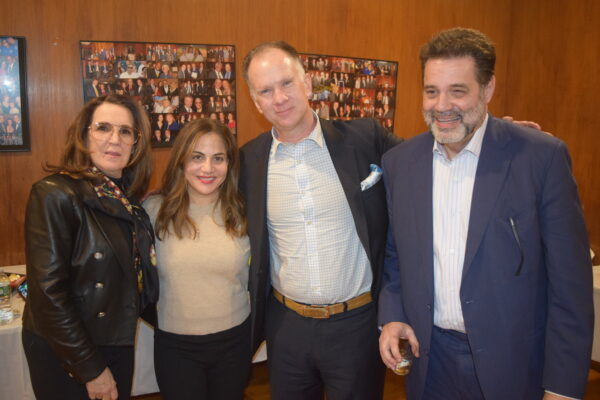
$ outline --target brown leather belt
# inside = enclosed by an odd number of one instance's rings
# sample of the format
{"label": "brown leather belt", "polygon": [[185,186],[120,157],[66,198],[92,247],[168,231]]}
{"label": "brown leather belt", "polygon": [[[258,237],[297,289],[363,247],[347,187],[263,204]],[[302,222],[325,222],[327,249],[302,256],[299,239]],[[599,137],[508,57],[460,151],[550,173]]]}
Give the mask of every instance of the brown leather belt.
{"label": "brown leather belt", "polygon": [[326,319],[333,315],[341,313],[355,309],[372,302],[372,296],[370,292],[367,292],[344,302],[330,305],[310,305],[299,303],[287,298],[278,291],[273,288],[274,297],[281,303],[288,308],[294,311],[300,315],[306,317],[318,319]]}

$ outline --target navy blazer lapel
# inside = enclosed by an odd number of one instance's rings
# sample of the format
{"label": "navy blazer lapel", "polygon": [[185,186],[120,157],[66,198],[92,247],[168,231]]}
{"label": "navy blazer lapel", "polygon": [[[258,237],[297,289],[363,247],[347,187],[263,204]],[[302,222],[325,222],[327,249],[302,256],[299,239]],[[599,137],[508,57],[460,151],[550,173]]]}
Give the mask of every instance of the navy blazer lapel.
{"label": "navy blazer lapel", "polygon": [[[409,193],[412,197],[412,208],[416,238],[415,243],[419,243],[414,250],[421,252],[420,256],[422,261],[423,268],[421,269],[424,276],[423,282],[429,282],[428,289],[430,291],[427,295],[429,299],[433,299],[433,197],[433,137],[430,133],[425,141],[424,139],[419,147],[413,154],[413,161],[409,167],[410,173],[406,179],[410,179]],[[405,179],[403,176],[399,179]]]}
{"label": "navy blazer lapel", "polygon": [[464,262],[462,277],[466,275],[471,265],[479,247],[494,208],[505,181],[512,157],[506,146],[511,139],[490,114],[483,141],[474,184]]}
{"label": "navy blazer lapel", "polygon": [[356,152],[354,146],[345,143],[343,135],[332,123],[326,120],[320,120],[324,138],[334,166],[341,183],[351,211],[359,238],[372,264],[376,261],[372,259],[369,242],[368,228],[364,206],[362,199],[360,185],[360,175],[357,166],[358,165]]}
{"label": "navy blazer lapel", "polygon": [[269,242],[267,228],[267,217],[266,213],[267,203],[267,180],[269,157],[273,139],[270,133],[264,136],[264,141],[258,145],[253,153],[253,186],[245,189],[248,191],[247,196],[255,197],[248,202],[253,205],[253,210],[247,210],[248,214],[253,213],[252,219],[253,223],[248,224],[249,227],[259,227],[253,234],[255,237],[254,243],[261,243],[265,245],[260,250],[261,257],[266,257],[263,261],[264,265],[268,265],[269,260],[268,247]]}

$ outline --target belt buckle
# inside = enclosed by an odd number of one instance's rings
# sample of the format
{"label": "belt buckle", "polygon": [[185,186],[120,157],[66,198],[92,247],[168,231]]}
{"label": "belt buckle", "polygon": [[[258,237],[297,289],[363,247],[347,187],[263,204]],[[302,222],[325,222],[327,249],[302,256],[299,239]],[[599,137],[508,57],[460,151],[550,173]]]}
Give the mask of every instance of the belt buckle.
{"label": "belt buckle", "polygon": [[324,306],[304,306],[302,310],[302,315],[306,317],[308,317],[316,319],[327,319],[330,317],[330,313],[328,308]]}

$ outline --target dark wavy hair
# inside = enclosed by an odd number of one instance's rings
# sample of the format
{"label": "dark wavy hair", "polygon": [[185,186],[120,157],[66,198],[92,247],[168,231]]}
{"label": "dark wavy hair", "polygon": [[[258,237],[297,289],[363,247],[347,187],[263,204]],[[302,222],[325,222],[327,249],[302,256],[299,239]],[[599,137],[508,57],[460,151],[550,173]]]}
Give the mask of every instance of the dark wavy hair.
{"label": "dark wavy hair", "polygon": [[215,133],[223,140],[226,148],[227,166],[227,175],[219,190],[218,202],[226,231],[230,236],[237,237],[243,236],[246,232],[246,217],[244,204],[238,189],[239,167],[239,154],[234,135],[226,126],[216,121],[204,118],[191,121],[180,131],[173,145],[167,167],[163,176],[161,188],[158,192],[164,197],[155,221],[155,230],[158,238],[163,239],[166,235],[173,233],[180,239],[187,235],[195,238],[196,232],[196,227],[188,212],[190,201],[184,172],[185,166],[190,160],[197,142],[204,134]]}
{"label": "dark wavy hair", "polygon": [[494,74],[495,68],[496,56],[494,44],[486,35],[479,31],[472,29],[457,27],[439,33],[435,36],[421,48],[420,57],[423,77],[426,62],[431,59],[445,59],[465,57],[471,56],[475,62],[477,74],[477,80],[480,85],[487,85]]}
{"label": "dark wavy hair", "polygon": [[104,103],[114,104],[125,108],[130,111],[134,122],[134,127],[138,132],[138,140],[133,146],[132,154],[127,165],[124,169],[123,174],[128,180],[127,194],[140,200],[147,190],[152,170],[152,155],[150,143],[150,123],[144,109],[131,97],[117,94],[110,94],[95,98],[88,102],[78,114],[67,130],[67,135],[65,147],[60,161],[57,165],[46,163],[44,168],[47,172],[58,173],[66,173],[74,177],[92,180],[98,179],[97,174],[92,174],[88,170],[92,165],[88,143],[89,128],[95,110]]}

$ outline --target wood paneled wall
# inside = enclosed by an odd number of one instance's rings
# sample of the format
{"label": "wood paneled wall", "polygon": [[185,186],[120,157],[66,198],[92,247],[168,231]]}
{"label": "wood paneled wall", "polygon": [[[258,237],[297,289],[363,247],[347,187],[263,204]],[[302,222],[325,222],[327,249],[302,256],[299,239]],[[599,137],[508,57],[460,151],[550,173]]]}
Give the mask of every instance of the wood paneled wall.
{"label": "wood paneled wall", "polygon": [[[497,91],[490,109],[497,115],[511,114],[518,118],[536,120],[570,145],[593,243],[600,243],[600,190],[593,180],[599,162],[593,153],[600,145],[598,120],[591,111],[599,104],[598,61],[600,44],[598,2],[594,0],[533,0],[529,1],[461,0],[382,0],[369,2],[362,0],[224,0],[217,2],[190,0],[132,0],[127,1],[23,0],[19,2],[4,2],[0,16],[1,34],[25,36],[27,40],[29,98],[32,151],[27,153],[0,153],[0,266],[24,262],[23,229],[25,203],[31,184],[44,175],[41,166],[44,161],[57,161],[62,148],[66,127],[83,104],[78,47],[79,40],[144,41],[187,43],[223,43],[236,45],[239,71],[243,55],[261,41],[283,39],[294,45],[299,51],[399,61],[395,133],[409,138],[424,130],[420,109],[420,68],[417,55],[420,46],[436,31],[458,25],[481,29],[498,44]],[[239,141],[243,144],[270,126],[255,110],[241,78],[237,84]],[[152,185],[157,186],[170,150],[154,150],[155,170]]]}
{"label": "wood paneled wall", "polygon": [[513,30],[510,47],[508,74],[506,84],[507,89],[504,108],[508,114],[525,117],[540,122],[543,128],[565,141],[571,153],[574,174],[578,184],[592,246],[596,253],[600,254],[600,183],[595,181],[600,178],[600,119],[594,115],[600,106],[600,2],[593,0],[564,1],[560,0],[533,0],[523,1],[514,0],[512,15]]}

